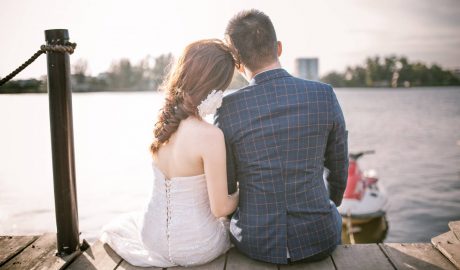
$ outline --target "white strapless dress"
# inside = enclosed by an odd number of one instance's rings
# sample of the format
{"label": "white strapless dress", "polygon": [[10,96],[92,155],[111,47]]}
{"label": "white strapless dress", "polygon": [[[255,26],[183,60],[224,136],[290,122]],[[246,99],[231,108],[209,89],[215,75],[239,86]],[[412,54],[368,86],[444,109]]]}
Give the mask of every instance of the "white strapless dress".
{"label": "white strapless dress", "polygon": [[125,214],[102,228],[101,241],[108,244],[124,259],[132,265],[143,266],[171,267],[176,265],[189,266],[203,264],[211,261],[227,251],[231,246],[228,234],[228,224],[227,220],[215,218],[211,212],[205,175],[201,175],[186,177],[176,177],[169,179],[153,164],[155,178],[152,195],[146,211],[142,213]]}

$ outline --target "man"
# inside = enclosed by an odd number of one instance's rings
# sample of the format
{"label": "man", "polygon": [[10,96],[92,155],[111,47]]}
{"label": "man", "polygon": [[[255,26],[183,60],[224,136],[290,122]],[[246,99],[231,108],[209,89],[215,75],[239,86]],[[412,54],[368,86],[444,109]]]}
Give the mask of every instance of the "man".
{"label": "man", "polygon": [[[346,185],[348,164],[347,149],[347,133],[341,109],[331,86],[318,82],[303,80],[293,77],[282,68],[278,59],[282,51],[281,42],[277,41],[275,30],[268,16],[257,10],[241,11],[229,21],[226,31],[226,39],[240,61],[239,71],[250,81],[249,85],[225,97],[222,106],[215,115],[215,124],[224,131],[227,150],[227,170],[230,194],[236,190],[236,182],[239,182],[240,197],[239,206],[232,217],[230,227],[232,241],[240,251],[254,259],[279,264],[285,264],[291,261],[315,261],[327,257],[341,241],[341,219],[335,205],[340,205]],[[324,166],[329,170],[326,189],[323,178]]]}

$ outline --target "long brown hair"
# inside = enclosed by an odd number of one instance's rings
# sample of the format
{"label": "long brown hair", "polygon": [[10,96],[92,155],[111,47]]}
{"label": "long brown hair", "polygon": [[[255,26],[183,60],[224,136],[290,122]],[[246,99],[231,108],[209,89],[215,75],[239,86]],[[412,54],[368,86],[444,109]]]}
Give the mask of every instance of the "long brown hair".
{"label": "long brown hair", "polygon": [[166,93],[165,101],[164,105],[160,111],[154,129],[154,140],[150,148],[152,154],[158,151],[162,144],[166,143],[170,137],[178,128],[180,122],[190,116],[199,117],[197,107],[208,95],[213,90],[225,90],[230,84],[235,68],[235,61],[229,48],[221,41],[217,39],[207,39],[194,42],[187,46],[166,79],[163,83],[162,88]]}

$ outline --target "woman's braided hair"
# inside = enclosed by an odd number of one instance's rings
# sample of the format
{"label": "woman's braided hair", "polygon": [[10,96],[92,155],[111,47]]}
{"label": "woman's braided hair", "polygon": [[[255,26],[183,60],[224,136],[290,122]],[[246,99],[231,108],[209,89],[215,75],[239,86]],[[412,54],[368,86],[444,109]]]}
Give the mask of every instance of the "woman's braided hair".
{"label": "woman's braided hair", "polygon": [[186,47],[182,55],[178,60],[163,83],[161,87],[165,92],[165,101],[163,106],[159,113],[157,121],[154,128],[154,139],[150,149],[152,154],[156,153],[162,145],[168,141],[170,137],[178,128],[180,122],[190,116],[199,117],[197,107],[208,95],[213,90],[225,90],[229,85],[232,79],[235,67],[237,62],[231,49],[218,39],[207,39],[194,42]]}

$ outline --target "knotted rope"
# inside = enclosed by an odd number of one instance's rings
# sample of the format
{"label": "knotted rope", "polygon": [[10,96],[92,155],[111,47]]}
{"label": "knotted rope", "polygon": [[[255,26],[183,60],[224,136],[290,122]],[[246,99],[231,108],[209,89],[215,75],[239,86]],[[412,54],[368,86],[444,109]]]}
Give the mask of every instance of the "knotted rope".
{"label": "knotted rope", "polygon": [[12,72],[5,77],[0,80],[0,86],[1,86],[10,80],[14,77],[33,62],[42,54],[48,52],[58,52],[63,53],[68,52],[66,53],[72,54],[73,53],[75,49],[77,44],[76,43],[66,42],[65,45],[41,45],[40,49],[34,54],[26,61],[20,66]]}

